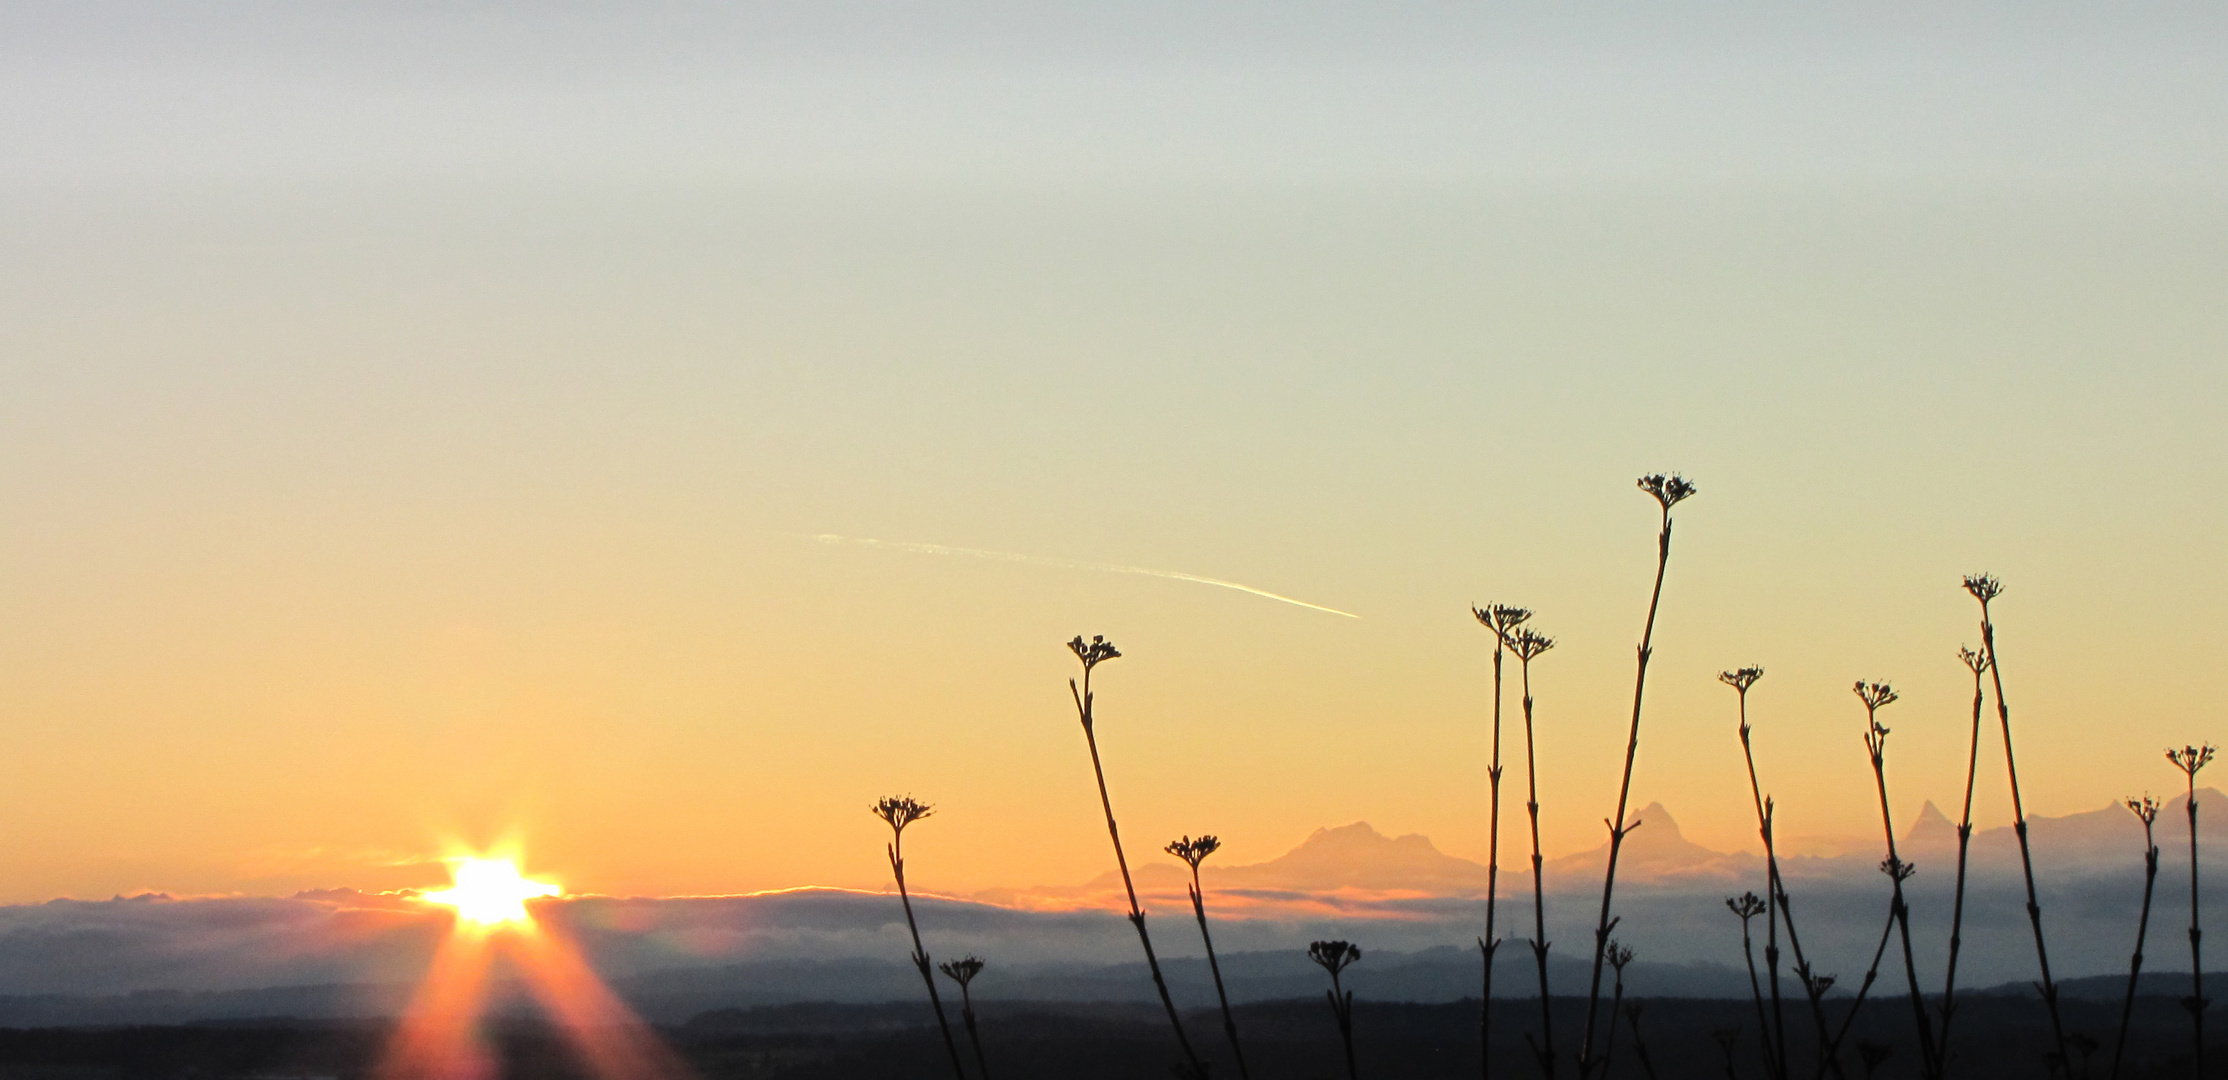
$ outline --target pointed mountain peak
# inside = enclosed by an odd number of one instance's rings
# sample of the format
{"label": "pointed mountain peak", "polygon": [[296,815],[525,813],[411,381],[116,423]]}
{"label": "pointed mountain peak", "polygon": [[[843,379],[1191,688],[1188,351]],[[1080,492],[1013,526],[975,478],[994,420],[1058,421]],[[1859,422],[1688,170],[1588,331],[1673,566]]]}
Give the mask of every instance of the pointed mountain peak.
{"label": "pointed mountain peak", "polygon": [[1676,821],[1660,801],[1650,803],[1633,816],[1647,823],[1645,827],[1655,831],[1656,836],[1660,837],[1667,834],[1674,838],[1683,839],[1683,835]]}
{"label": "pointed mountain peak", "polygon": [[1904,838],[1907,844],[1926,846],[1952,844],[1956,842],[1956,826],[1939,808],[1932,800],[1927,800]]}

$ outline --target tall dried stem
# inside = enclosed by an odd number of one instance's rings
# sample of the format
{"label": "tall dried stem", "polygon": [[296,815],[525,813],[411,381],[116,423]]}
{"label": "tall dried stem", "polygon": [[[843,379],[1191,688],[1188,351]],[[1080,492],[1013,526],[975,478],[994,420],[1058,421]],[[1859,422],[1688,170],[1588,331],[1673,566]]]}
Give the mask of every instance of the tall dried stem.
{"label": "tall dried stem", "polygon": [[[1633,1036],[1635,1054],[1642,1066],[1643,1072],[1647,1080],[1657,1080],[1657,1075],[1640,1026],[1640,1021],[1645,1006],[1643,1002],[1635,1001],[1625,1005],[1625,1016]],[[1611,1020],[1613,1024],[1615,1019],[1613,1014]]]}
{"label": "tall dried stem", "polygon": [[2216,748],[2209,744],[2166,751],[2168,759],[2185,773],[2190,862],[2190,898],[2191,922],[2188,933],[2192,956],[2192,994],[2181,1002],[2193,1020],[2193,1076],[2204,1077],[2204,1013],[2210,1002],[2204,997],[2201,952],[2202,933],[2199,911],[2198,806],[2194,791],[2194,776],[2214,757]]}
{"label": "tall dried stem", "polygon": [[1545,1076],[1552,1080],[1556,1073],[1551,996],[1549,988],[1548,953],[1551,943],[1545,938],[1543,857],[1540,834],[1534,715],[1534,702],[1529,679],[1529,666],[1533,659],[1553,647],[1554,641],[1524,626],[1509,636],[1508,647],[1520,659],[1522,690],[1521,703],[1524,717],[1528,792],[1527,809],[1530,822],[1532,875],[1534,879],[1535,928],[1531,943],[1537,965],[1542,1019],[1542,1037],[1536,1043],[1527,1032],[1526,1038]]}
{"label": "tall dried stem", "polygon": [[1639,478],[1638,486],[1656,498],[1660,505],[1659,560],[1641,641],[1637,649],[1637,667],[1631,720],[1615,817],[1607,822],[1610,840],[1599,919],[1596,926],[1587,1015],[1578,1056],[1578,1071],[1582,1079],[1591,1072],[1602,976],[1607,944],[1614,924],[1611,914],[1617,865],[1624,838],[1641,823],[1626,819],[1632,775],[1637,753],[1647,671],[1652,652],[1652,633],[1666,573],[1672,535],[1671,507],[1695,493],[1696,487],[1678,474],[1655,474]]}
{"label": "tall dried stem", "polygon": [[1165,850],[1186,862],[1191,872],[1189,891],[1218,997],[1225,1033],[1234,1055],[1241,1080],[1251,1080],[1213,944],[1203,901],[1200,866],[1204,859],[1220,848],[1219,838],[1213,835],[1202,835],[1196,839],[1186,836],[1167,845]]}
{"label": "tall dried stem", "polygon": [[935,969],[923,946],[909,896],[902,852],[902,833],[906,826],[933,814],[933,807],[919,802],[908,796],[883,797],[869,810],[890,825],[894,836],[886,851],[901,897],[901,901],[914,948],[911,958],[923,978],[956,1078],[966,1080],[964,1069],[934,978]]}
{"label": "tall dried stem", "polygon": [[1945,1067],[1949,1058],[1949,1035],[1955,1012],[1956,977],[1962,941],[1962,918],[1968,875],[1968,858],[1972,829],[1972,808],[1977,777],[1977,756],[1984,704],[1982,677],[1989,665],[1986,655],[1961,646],[1958,657],[1973,675],[1973,695],[1968,753],[1968,771],[1961,818],[1957,828],[1958,848],[1951,926],[1948,944],[1944,990],[1939,1010],[1941,1020],[1937,1045],[1941,1065]]}
{"label": "tall dried stem", "polygon": [[1909,913],[1903,882],[1915,873],[1915,866],[1901,860],[1896,845],[1893,820],[1885,777],[1885,746],[1890,729],[1877,722],[1877,710],[1899,699],[1888,683],[1858,681],[1853,690],[1867,708],[1867,728],[1864,739],[1875,776],[1886,842],[1886,858],[1880,866],[1892,881],[1891,915],[1899,934],[1918,1041],[1922,1077],[1934,1078],[1940,1074],[1927,1007],[1918,980],[1909,926]]}
{"label": "tall dried stem", "polygon": [[1353,992],[1342,988],[1340,977],[1343,970],[1361,957],[1359,948],[1345,941],[1316,941],[1309,946],[1308,956],[1328,972],[1332,981],[1332,988],[1327,994],[1341,1036],[1349,1080],[1358,1080],[1352,1033]]}
{"label": "tall dried stem", "polygon": [[960,960],[941,963],[937,967],[960,986],[963,1000],[962,1017],[978,1067],[978,1076],[983,1080],[988,1080],[989,1075],[976,1017],[971,1001],[971,981],[987,966],[980,958],[970,955]]}
{"label": "tall dried stem", "polygon": [[[1764,668],[1755,665],[1721,673],[1718,679],[1736,690],[1739,698],[1739,734],[1752,790],[1752,799],[1766,856],[1767,882],[1766,896],[1767,936],[1765,954],[1772,1001],[1771,1025],[1760,1027],[1771,1075],[1784,1079],[1788,1074],[1786,1036],[1779,964],[1778,930],[1781,914],[1779,907],[1779,869],[1772,826],[1773,806],[1761,791],[1752,749],[1751,728],[1746,713],[1746,694],[1764,674]],[[1824,1037],[1824,1022],[1822,1010],[1816,1014],[1821,1041]],[[1747,925],[1744,919],[1744,946]]]}
{"label": "tall dried stem", "polygon": [[1636,955],[1634,950],[1613,941],[1606,957],[1614,972],[1614,983],[1611,1012],[1611,1024],[1602,1059],[1603,1077],[1607,1076],[1613,1064],[1616,1044],[1615,1019],[1623,1003],[1624,993],[1623,971]]}
{"label": "tall dried stem", "polygon": [[[1741,920],[1743,951],[1759,1025],[1763,1063],[1767,1076],[1777,1076],[1770,1024],[1765,1010],[1763,993],[1757,972],[1750,922],[1755,916],[1768,914],[1769,904],[1751,891],[1738,897],[1729,897],[1726,901],[1727,907]],[[1605,1054],[1604,1065],[1606,1070],[1607,1058]]]}
{"label": "tall dried stem", "polygon": [[2127,798],[2124,803],[2143,825],[2145,836],[2145,880],[2138,925],[2138,932],[2132,955],[2127,989],[2114,1046],[2111,1080],[2119,1080],[2127,1037],[2144,957],[2144,948],[2161,853],[2155,841],[2154,825],[2160,806],[2155,800],[2146,795],[2140,798]]}
{"label": "tall dried stem", "polygon": [[2052,975],[2033,870],[2028,831],[2018,779],[2009,714],[2001,677],[2001,669],[1989,604],[2004,591],[2001,583],[1990,575],[1968,575],[1962,584],[1981,605],[1981,630],[1987,667],[1990,674],[2006,755],[2007,774],[2014,813],[2014,831],[2019,844],[2027,899],[2027,908],[2040,969],[2040,989],[2051,1023],[2056,1061],[2069,1070],[2071,1066],[2068,1042],[2058,1003],[2058,989]]}
{"label": "tall dried stem", "polygon": [[[1892,906],[1890,913],[1885,921],[1874,955],[1848,1011],[1830,1040],[1822,1045],[1818,1076],[1823,1077],[1830,1070],[1837,1075],[1843,1075],[1840,1052],[1875,982],[1897,922]],[[1830,975],[1818,978],[1817,994],[1821,999],[1836,981]],[[1888,869],[1884,864],[1882,868],[1885,873]]]}
{"label": "tall dried stem", "polygon": [[1479,1027],[1481,1054],[1481,1080],[1490,1080],[1492,1071],[1491,1030],[1494,965],[1501,940],[1495,932],[1498,862],[1498,838],[1501,814],[1503,687],[1503,662],[1511,634],[1532,614],[1528,609],[1496,604],[1489,608],[1473,607],[1473,615],[1496,636],[1493,658],[1493,713],[1489,770],[1490,800],[1488,867],[1488,894],[1486,900],[1485,933],[1478,939],[1482,962],[1481,997]]}
{"label": "tall dried stem", "polygon": [[1129,904],[1128,918],[1137,931],[1150,972],[1184,1058],[1183,1066],[1192,1077],[1203,1078],[1207,1071],[1189,1041],[1171,997],[1147,929],[1146,916],[1139,904],[1120,838],[1095,737],[1095,698],[1089,685],[1096,664],[1122,656],[1113,644],[1098,635],[1086,644],[1080,635],[1067,644],[1084,667],[1080,688],[1074,679],[1070,680],[1071,692],[1087,742],[1105,818]]}

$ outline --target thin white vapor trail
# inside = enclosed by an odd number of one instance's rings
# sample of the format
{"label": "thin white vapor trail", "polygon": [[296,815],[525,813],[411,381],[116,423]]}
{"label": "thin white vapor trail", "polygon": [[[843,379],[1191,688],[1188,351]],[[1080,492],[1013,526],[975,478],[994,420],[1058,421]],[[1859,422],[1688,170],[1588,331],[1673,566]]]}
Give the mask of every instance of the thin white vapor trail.
{"label": "thin white vapor trail", "polygon": [[1097,563],[1052,557],[923,543],[848,537],[835,534],[815,534],[812,539],[825,544],[840,544],[933,555],[960,556],[1051,567],[1140,575],[1209,585],[1233,590],[1320,612],[1356,619],[1361,617],[1352,613],[1307,602],[1244,584],[1174,571],[1122,565]]}

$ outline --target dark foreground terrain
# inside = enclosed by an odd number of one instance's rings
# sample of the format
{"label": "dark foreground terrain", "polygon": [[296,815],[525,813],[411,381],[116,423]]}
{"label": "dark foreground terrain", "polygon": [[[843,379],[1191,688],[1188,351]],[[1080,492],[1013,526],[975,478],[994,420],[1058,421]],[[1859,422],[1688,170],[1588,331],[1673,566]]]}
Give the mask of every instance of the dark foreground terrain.
{"label": "dark foreground terrain", "polygon": [[[359,1078],[369,1076],[391,1029],[385,1022],[280,1020],[182,1026],[0,1030],[0,1080]],[[951,1072],[926,1006],[893,1005],[792,1005],[711,1012],[661,1032],[706,1080],[774,1078],[781,1080],[944,1080]],[[1165,1078],[1177,1054],[1159,1010],[1134,1004],[1058,1005],[987,1002],[981,1006],[986,1055],[993,1075],[1003,1078]],[[1643,1003],[1644,1062],[1628,1023],[1620,1022],[1608,1074],[1621,1080],[1762,1079],[1755,1006],[1744,1000],[1659,999]],[[1356,1050],[1362,1076],[1408,1080],[1478,1076],[1476,1003],[1417,1005],[1361,1001],[1356,1004]],[[2043,1077],[2050,1036],[2045,1012],[2033,997],[1974,996],[1960,1005],[1951,1075],[1959,1077]],[[1335,1028],[1323,1000],[1244,1005],[1237,1017],[1253,1076],[1269,1080],[1328,1080],[1346,1073]],[[2169,997],[2140,999],[2123,1077],[2188,1077],[2189,1016]],[[1848,1077],[1865,1077],[1859,1041],[1889,1048],[1875,1076],[1917,1076],[1911,1012],[1905,998],[1867,1003],[1842,1051]],[[588,1075],[560,1035],[536,1022],[512,1020],[491,1034],[508,1079],[567,1080]],[[1540,1075],[1523,1037],[1539,1029],[1537,999],[1502,1002],[1495,1007],[1495,1073],[1511,1078]],[[2076,999],[2066,1003],[2068,1029],[2099,1040],[2086,1074],[2101,1078],[2109,1073],[2117,1004]],[[1186,1017],[1194,1044],[1213,1057],[1217,1076],[1236,1077],[1216,1014],[1201,1012]],[[1811,1077],[1816,1065],[1806,1006],[1790,1000],[1787,1012],[1795,1077]],[[1584,1021],[1584,1000],[1555,1000],[1556,1046],[1567,1056]],[[2214,1045],[2207,1057],[2213,1075],[2228,1076],[2228,1046]],[[2075,1039],[2076,1076],[2085,1043]],[[1846,1000],[1829,1005],[1837,1022]]]}

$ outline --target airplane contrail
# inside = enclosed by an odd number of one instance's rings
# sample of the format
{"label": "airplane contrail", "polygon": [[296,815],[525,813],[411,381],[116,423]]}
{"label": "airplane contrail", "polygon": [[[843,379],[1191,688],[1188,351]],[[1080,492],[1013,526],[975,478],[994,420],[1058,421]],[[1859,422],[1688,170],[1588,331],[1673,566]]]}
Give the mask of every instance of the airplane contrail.
{"label": "airplane contrail", "polygon": [[1181,572],[1123,565],[1098,563],[1017,553],[912,542],[849,537],[833,534],[815,534],[811,538],[823,544],[841,544],[932,555],[959,556],[1060,568],[1140,575],[1209,585],[1233,590],[1316,611],[1356,619],[1361,617],[1353,613],[1312,603],[1239,583]]}

